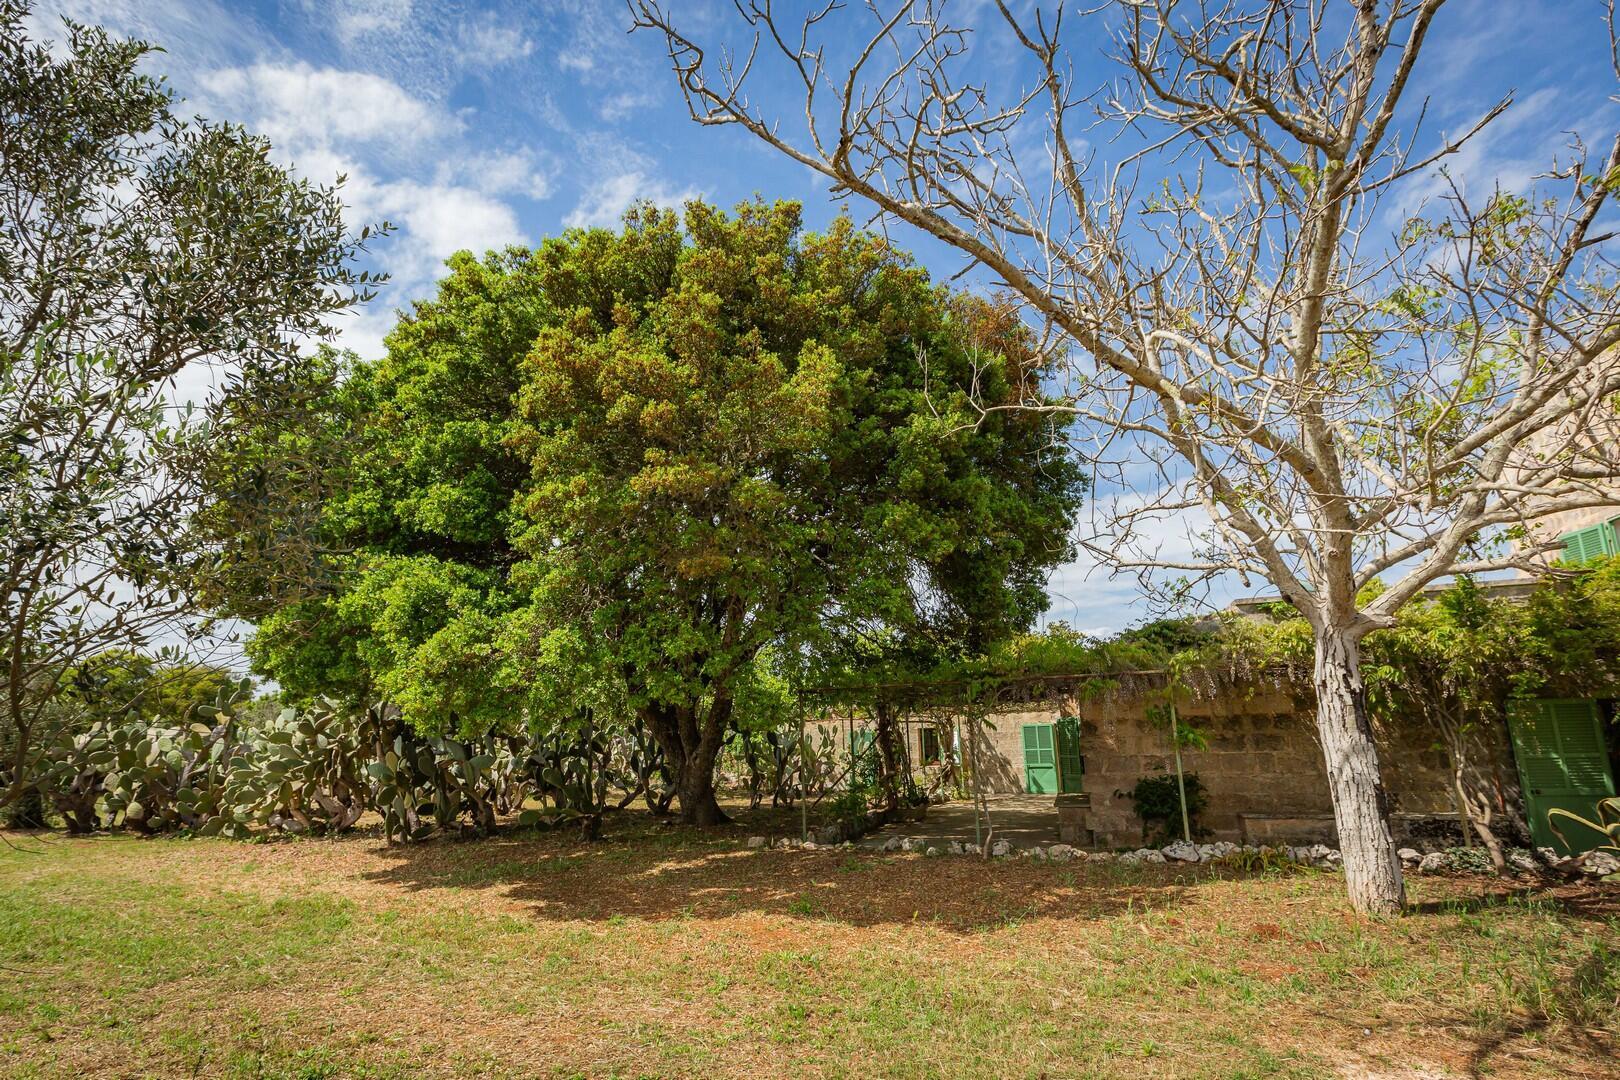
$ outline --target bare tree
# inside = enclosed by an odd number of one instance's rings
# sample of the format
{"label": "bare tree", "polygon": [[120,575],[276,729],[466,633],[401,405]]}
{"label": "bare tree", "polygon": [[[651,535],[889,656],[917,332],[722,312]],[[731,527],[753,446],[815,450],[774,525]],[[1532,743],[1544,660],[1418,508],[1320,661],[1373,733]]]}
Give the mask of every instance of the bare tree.
{"label": "bare tree", "polygon": [[[635,25],[661,33],[694,118],[705,125],[737,125],[875,207],[882,221],[904,221],[955,247],[1010,288],[1071,359],[1071,407],[1089,423],[1095,467],[1136,483],[1089,546],[1114,566],[1195,582],[1230,573],[1269,580],[1315,629],[1317,717],[1352,903],[1363,912],[1398,911],[1405,899],[1360,673],[1360,642],[1437,576],[1518,566],[1543,548],[1529,523],[1545,512],[1614,502],[1615,455],[1590,433],[1620,386],[1620,319],[1603,216],[1620,170],[1620,138],[1592,162],[1578,140],[1528,192],[1473,192],[1447,178],[1444,161],[1512,104],[1505,99],[1453,138],[1420,138],[1423,105],[1406,99],[1444,0],[1192,2],[1124,0],[1075,21],[1059,10],[1016,15],[1000,0],[993,30],[1030,62],[1030,86],[1000,94],[974,76],[978,38],[947,21],[946,3],[917,0],[846,13],[837,1],[785,20],[768,0],[739,0],[748,46],[711,55],[654,0],[631,0]],[[1109,40],[1120,78],[1093,94],[1076,91],[1068,42]],[[1192,557],[1166,557],[1145,542],[1147,522],[1200,512],[1208,519]],[[774,100],[786,80],[803,96],[803,113],[789,124],[751,95],[756,83]],[[1106,169],[1087,148],[1105,136],[1122,150]]]}

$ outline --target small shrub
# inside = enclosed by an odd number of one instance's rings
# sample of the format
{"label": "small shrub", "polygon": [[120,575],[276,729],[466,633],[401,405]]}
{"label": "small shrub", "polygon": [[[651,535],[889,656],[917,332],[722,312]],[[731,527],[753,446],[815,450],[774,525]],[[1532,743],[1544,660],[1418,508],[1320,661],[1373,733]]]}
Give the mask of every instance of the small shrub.
{"label": "small shrub", "polygon": [[[1140,778],[1130,793],[1138,815],[1142,819],[1149,846],[1158,846],[1181,836],[1181,805],[1177,777],[1170,773],[1157,773]],[[1206,834],[1199,821],[1200,814],[1207,807],[1207,794],[1197,774],[1188,771],[1184,776],[1188,817],[1194,837]]]}

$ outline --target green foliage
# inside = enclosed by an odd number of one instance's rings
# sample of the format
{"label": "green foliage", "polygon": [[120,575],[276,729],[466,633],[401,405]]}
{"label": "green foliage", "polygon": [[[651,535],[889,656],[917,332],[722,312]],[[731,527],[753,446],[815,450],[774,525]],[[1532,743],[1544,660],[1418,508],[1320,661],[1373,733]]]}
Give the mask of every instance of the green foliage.
{"label": "green foliage", "polygon": [[[351,268],[371,233],[347,231],[339,191],[300,180],[275,163],[268,142],[241,129],[176,115],[168,87],[143,71],[151,47],[68,22],[57,46],[30,40],[31,6],[22,0],[0,0],[0,206],[5,206],[0,248],[0,500],[7,512],[0,540],[0,640],[4,641],[6,802],[32,781],[40,749],[80,714],[57,700],[71,688],[67,677],[89,658],[113,649],[143,650],[156,638],[195,629],[195,601],[220,554],[194,517],[219,417],[244,400],[263,414],[289,406],[287,372],[303,369],[305,346],[333,334],[333,316],[369,298],[375,278]],[[202,407],[175,410],[172,399],[177,379],[204,363],[216,388]]]}
{"label": "green foliage", "polygon": [[[417,304],[388,338],[385,358],[357,364],[310,395],[306,428],[325,427],[319,445],[337,448],[314,530],[327,552],[323,588],[290,591],[260,613],[248,588],[227,607],[260,620],[249,654],[296,699],[332,694],[356,708],[386,700],[419,732],[578,728],[587,713],[597,726],[634,723],[653,733],[678,769],[708,770],[728,728],[766,725],[784,710],[786,685],[851,641],[887,626],[978,649],[1027,625],[1045,604],[1044,574],[1070,555],[1067,524],[1083,486],[1049,419],[1035,412],[977,412],[977,404],[1037,400],[1046,363],[1010,308],[944,292],[885,241],[840,221],[824,236],[802,234],[797,205],[746,203],[731,216],[694,202],[683,216],[640,206],[619,232],[573,231],[533,249],[453,258],[435,299]],[[269,460],[287,431],[248,423],[236,431],[244,460]]]}
{"label": "green foliage", "polygon": [[201,834],[243,837],[266,831],[316,834],[349,830],[368,810],[380,815],[389,839],[412,840],[465,827],[484,834],[494,829],[497,815],[515,812],[529,795],[555,793],[538,772],[561,761],[564,768],[575,768],[571,757],[545,758],[526,740],[494,736],[477,739],[423,737],[400,721],[397,711],[378,706],[360,713],[327,703],[276,712],[249,707],[244,684],[221,690],[214,704],[198,706],[190,723],[178,724],[162,718],[149,722],[133,714],[124,722],[97,724],[52,746],[40,785],[75,832],[121,826],[145,833],[187,829]]}
{"label": "green foliage", "polygon": [[[1155,846],[1180,833],[1181,803],[1177,779],[1173,773],[1155,773],[1140,778],[1129,793],[1138,814],[1146,828],[1150,845]],[[1207,806],[1207,792],[1196,772],[1186,772],[1184,778],[1188,816],[1195,836],[1202,834],[1198,816]]]}
{"label": "green foliage", "polygon": [[1548,811],[1549,825],[1562,843],[1571,850],[1575,850],[1560,827],[1561,823],[1569,823],[1584,827],[1605,837],[1605,841],[1599,844],[1599,848],[1620,854],[1620,798],[1611,797],[1599,801],[1596,808],[1596,820],[1591,820],[1564,809],[1555,807]]}
{"label": "green foliage", "polygon": [[160,717],[150,722],[131,710],[128,720],[96,722],[83,732],[64,732],[49,753],[37,780],[74,831],[88,831],[101,824],[117,823],[144,833],[184,828],[196,829],[221,816],[226,807],[225,792],[237,714],[248,699],[246,684],[230,684],[219,688],[213,703],[197,704],[186,723]]}

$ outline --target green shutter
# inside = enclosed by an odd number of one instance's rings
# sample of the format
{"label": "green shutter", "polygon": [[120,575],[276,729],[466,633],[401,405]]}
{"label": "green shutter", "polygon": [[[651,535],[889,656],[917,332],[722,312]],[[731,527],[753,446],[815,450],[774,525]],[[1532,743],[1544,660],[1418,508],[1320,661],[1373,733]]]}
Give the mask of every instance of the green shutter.
{"label": "green shutter", "polygon": [[[1523,700],[1510,703],[1509,724],[1531,831],[1537,845],[1569,850],[1553,835],[1547,820],[1548,810],[1562,808],[1595,821],[1597,802],[1615,793],[1601,717],[1595,700]],[[1575,851],[1589,850],[1600,838],[1596,832],[1588,835],[1576,827],[1564,828]]]}
{"label": "green shutter", "polygon": [[1584,565],[1604,557],[1620,554],[1620,537],[1613,523],[1607,522],[1564,534],[1561,539],[1564,549],[1564,561],[1574,565]]}
{"label": "green shutter", "polygon": [[1080,738],[1080,721],[1077,717],[1067,716],[1060,719],[1056,726],[1056,738],[1060,792],[1067,794],[1081,792],[1083,788],[1083,774],[1084,768]]}
{"label": "green shutter", "polygon": [[1058,794],[1058,774],[1055,751],[1053,724],[1028,724],[1023,726],[1022,732],[1025,762],[1027,792],[1038,794]]}

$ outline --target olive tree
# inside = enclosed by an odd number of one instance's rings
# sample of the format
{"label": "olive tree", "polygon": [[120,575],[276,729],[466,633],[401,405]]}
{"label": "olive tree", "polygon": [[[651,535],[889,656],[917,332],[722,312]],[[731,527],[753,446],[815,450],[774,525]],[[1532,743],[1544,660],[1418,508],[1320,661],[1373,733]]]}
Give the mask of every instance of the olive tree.
{"label": "olive tree", "polygon": [[[910,0],[848,12],[837,2],[787,16],[767,0],[740,1],[741,48],[708,49],[655,0],[633,0],[635,25],[662,35],[694,119],[706,125],[737,125],[879,211],[950,244],[1015,292],[1031,321],[1069,349],[1072,401],[1100,476],[1130,479],[1135,488],[1087,545],[1113,566],[1195,581],[1223,573],[1269,580],[1313,628],[1317,719],[1352,903],[1363,912],[1398,911],[1405,897],[1360,669],[1360,643],[1438,576],[1520,565],[1544,548],[1531,523],[1545,512],[1611,503],[1617,460],[1600,423],[1620,385],[1620,307],[1613,296],[1612,233],[1602,224],[1620,169],[1620,138],[1591,153],[1576,141],[1530,191],[1482,190],[1448,182],[1445,160],[1512,105],[1504,99],[1450,138],[1421,132],[1423,105],[1409,93],[1428,43],[1445,32],[1441,0],[1266,0],[1214,5],[1163,0],[1122,0],[1074,19],[1057,9],[1016,15],[998,0],[984,30],[1026,58],[1027,85],[998,90],[968,28],[952,25],[944,2]],[[1148,540],[1148,523],[1191,512],[1208,520],[1192,556],[1167,555]],[[1073,54],[1106,43],[1117,77],[1094,96],[1075,87]],[[781,117],[772,108],[785,84],[803,103]],[[1106,167],[1093,147],[1119,148]]]}
{"label": "olive tree", "polygon": [[[107,649],[175,648],[194,638],[192,592],[215,554],[189,531],[212,414],[236,397],[268,407],[306,342],[330,335],[329,317],[367,297],[372,278],[349,267],[365,237],[345,230],[337,191],[295,179],[270,161],[268,143],[235,127],[179,119],[169,89],[140,68],[151,46],[66,21],[57,47],[27,37],[27,3],[0,0],[0,513],[0,659],[6,755],[1,805],[23,794],[38,752],[63,714],[57,706],[68,673]],[[181,407],[178,381],[214,387],[195,412]]]}

